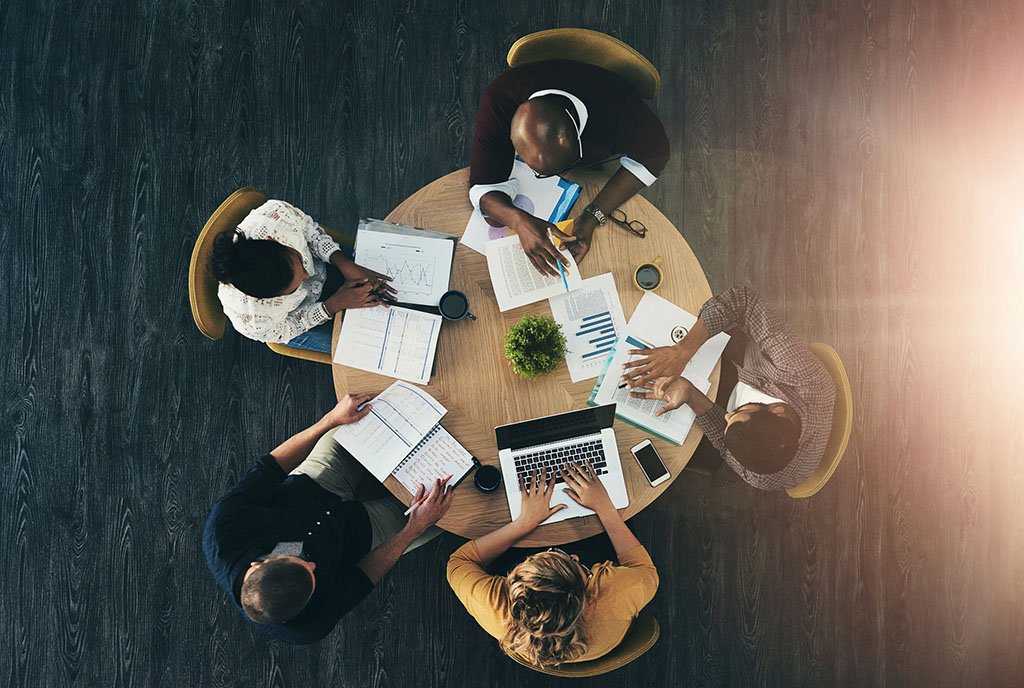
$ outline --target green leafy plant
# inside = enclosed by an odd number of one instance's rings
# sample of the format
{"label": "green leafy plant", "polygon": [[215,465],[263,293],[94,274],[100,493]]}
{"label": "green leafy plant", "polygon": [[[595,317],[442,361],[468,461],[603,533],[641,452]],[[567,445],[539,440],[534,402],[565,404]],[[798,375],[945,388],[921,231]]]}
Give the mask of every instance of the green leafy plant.
{"label": "green leafy plant", "polygon": [[504,352],[514,371],[522,377],[529,379],[552,372],[563,360],[566,349],[566,340],[557,324],[549,317],[527,315],[511,327],[505,337]]}

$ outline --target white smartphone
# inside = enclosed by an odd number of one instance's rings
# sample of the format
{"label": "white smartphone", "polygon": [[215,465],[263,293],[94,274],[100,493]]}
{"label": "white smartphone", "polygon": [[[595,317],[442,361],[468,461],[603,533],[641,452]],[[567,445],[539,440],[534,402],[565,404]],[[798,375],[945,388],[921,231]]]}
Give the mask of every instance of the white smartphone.
{"label": "white smartphone", "polygon": [[657,486],[666,481],[670,478],[670,474],[664,463],[650,439],[647,439],[632,447],[631,451],[646,476],[652,487]]}

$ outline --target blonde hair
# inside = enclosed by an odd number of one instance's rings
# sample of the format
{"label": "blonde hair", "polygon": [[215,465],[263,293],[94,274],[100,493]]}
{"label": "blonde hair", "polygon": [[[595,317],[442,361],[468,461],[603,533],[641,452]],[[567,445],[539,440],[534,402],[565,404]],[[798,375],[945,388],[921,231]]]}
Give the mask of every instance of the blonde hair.
{"label": "blonde hair", "polygon": [[575,561],[563,552],[550,551],[532,555],[514,568],[507,576],[510,607],[510,618],[504,635],[500,641],[502,649],[509,654],[515,653],[537,666],[550,666],[573,661],[582,656],[587,648],[579,625],[586,605],[586,584]]}

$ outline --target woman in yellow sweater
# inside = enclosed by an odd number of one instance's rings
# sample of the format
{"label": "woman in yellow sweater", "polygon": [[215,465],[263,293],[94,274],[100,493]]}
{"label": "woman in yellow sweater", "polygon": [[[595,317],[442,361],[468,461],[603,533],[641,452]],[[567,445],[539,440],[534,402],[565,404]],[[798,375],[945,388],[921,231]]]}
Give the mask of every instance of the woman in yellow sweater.
{"label": "woman in yellow sweater", "polygon": [[561,475],[566,482],[571,499],[597,513],[614,548],[618,564],[608,561],[584,568],[576,557],[556,548],[530,556],[516,566],[505,576],[488,574],[485,567],[565,505],[549,506],[554,477],[536,475],[522,483],[522,513],[515,521],[467,543],[451,555],[447,568],[447,580],[458,598],[486,632],[498,639],[503,650],[542,667],[595,659],[614,649],[623,639],[636,615],[652,599],[658,587],[658,576],[649,554],[628,528],[589,465],[571,467]]}

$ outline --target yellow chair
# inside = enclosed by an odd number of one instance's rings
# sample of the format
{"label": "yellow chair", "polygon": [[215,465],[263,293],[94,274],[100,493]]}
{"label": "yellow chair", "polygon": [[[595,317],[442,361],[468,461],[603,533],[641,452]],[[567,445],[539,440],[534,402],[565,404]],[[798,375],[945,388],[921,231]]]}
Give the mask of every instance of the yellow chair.
{"label": "yellow chair", "polygon": [[509,50],[507,61],[510,67],[535,62],[558,59],[572,60],[597,66],[617,74],[632,84],[643,98],[648,99],[655,97],[661,89],[661,78],[659,72],[649,60],[624,42],[603,33],[587,29],[571,28],[560,28],[540,31],[525,36],[516,41]]}
{"label": "yellow chair", "polygon": [[[246,187],[233,192],[211,215],[197,238],[192,254],[189,270],[189,292],[191,309],[196,326],[208,338],[216,340],[223,336],[227,319],[217,295],[218,283],[208,269],[212,254],[214,238],[226,231],[233,231],[249,212],[266,202],[266,195],[258,189]],[[268,343],[269,348],[279,354],[330,365],[331,361],[329,354],[307,350],[276,343]],[[321,224],[325,231],[340,243],[351,247],[353,240]]]}
{"label": "yellow chair", "polygon": [[544,674],[561,677],[582,678],[606,674],[628,664],[643,655],[653,646],[660,636],[660,628],[656,619],[649,615],[640,615],[634,621],[621,643],[609,653],[597,659],[565,664],[552,668],[543,668],[535,665],[516,655],[508,655],[519,664]]}
{"label": "yellow chair", "polygon": [[836,391],[831,432],[820,465],[803,483],[787,490],[790,497],[797,498],[808,498],[815,494],[825,485],[837,468],[847,448],[852,429],[853,415],[852,389],[844,366],[837,352],[831,346],[821,343],[810,343],[810,349],[819,358],[834,381]]}

